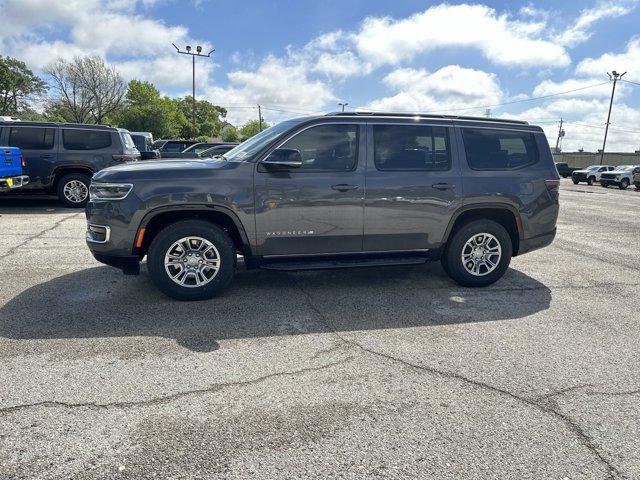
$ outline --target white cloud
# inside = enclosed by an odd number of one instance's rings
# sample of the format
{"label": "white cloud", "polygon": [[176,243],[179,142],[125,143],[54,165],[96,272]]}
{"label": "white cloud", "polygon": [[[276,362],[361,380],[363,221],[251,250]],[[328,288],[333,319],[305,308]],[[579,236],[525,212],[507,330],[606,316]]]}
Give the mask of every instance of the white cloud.
{"label": "white cloud", "polygon": [[640,37],[635,37],[629,41],[624,52],[620,53],[606,53],[596,58],[587,58],[582,60],[576,68],[576,73],[583,75],[591,75],[599,77],[603,77],[606,71],[616,70],[621,73],[628,70],[635,68],[640,64]]}
{"label": "white cloud", "polygon": [[[154,0],[71,0],[60,1],[42,0],[0,0],[0,7],[4,21],[0,34],[0,53],[20,58],[36,70],[41,70],[57,58],[69,59],[78,55],[100,55],[117,66],[126,79],[139,78],[158,83],[160,87],[189,86],[191,78],[190,62],[175,53],[170,43],[200,45],[207,51],[211,46],[206,42],[198,42],[189,36],[188,30],[182,26],[167,26],[164,22],[146,17],[136,12],[139,5],[146,7],[153,4]],[[205,60],[198,63],[198,83],[202,85],[209,80],[214,67],[211,61]],[[53,39],[46,38],[52,34],[56,34]]]}
{"label": "white cloud", "polygon": [[561,45],[541,37],[544,23],[538,22],[514,21],[506,15],[498,15],[495,10],[483,5],[454,5],[442,4],[400,20],[395,20],[388,17],[368,17],[363,23],[359,31],[352,37],[358,52],[364,59],[375,65],[391,64],[396,65],[404,61],[410,60],[421,53],[447,47],[459,47],[477,49],[490,61],[497,64],[522,67],[543,66],[561,67],[570,63],[569,55]]}
{"label": "white cloud", "polygon": [[583,9],[574,24],[557,36],[557,41],[570,47],[574,46],[589,39],[592,33],[590,29],[596,22],[603,19],[619,17],[627,14],[635,8],[638,2],[635,0],[610,0],[608,1],[600,1],[595,7]]}
{"label": "white cloud", "polygon": [[404,68],[395,70],[385,77],[384,83],[397,92],[393,95],[372,101],[363,108],[378,111],[415,112],[437,112],[469,107],[471,105],[481,105],[494,104],[500,102],[503,96],[495,75],[484,71],[465,68],[455,65],[448,65],[431,74],[423,69]]}
{"label": "white cloud", "polygon": [[309,77],[307,69],[303,65],[288,63],[284,60],[270,55],[255,71],[241,70],[230,72],[228,78],[230,85],[227,87],[211,86],[205,91],[206,98],[219,105],[229,108],[229,120],[240,124],[257,117],[253,109],[245,107],[260,104],[265,107],[264,115],[266,119],[278,119],[322,111],[328,102],[337,99],[327,84],[319,80],[314,80]]}
{"label": "white cloud", "polygon": [[[572,90],[578,90],[570,93],[570,97],[590,98],[594,97],[609,98],[611,91],[611,85],[603,80],[602,76],[599,78],[573,79],[568,79],[563,81],[557,82],[550,80],[544,80],[535,87],[532,94],[534,97],[550,95],[555,95],[564,92],[568,92]],[[625,86],[621,85],[618,91],[618,95],[623,95],[626,91]],[[603,84],[592,88],[591,85]]]}

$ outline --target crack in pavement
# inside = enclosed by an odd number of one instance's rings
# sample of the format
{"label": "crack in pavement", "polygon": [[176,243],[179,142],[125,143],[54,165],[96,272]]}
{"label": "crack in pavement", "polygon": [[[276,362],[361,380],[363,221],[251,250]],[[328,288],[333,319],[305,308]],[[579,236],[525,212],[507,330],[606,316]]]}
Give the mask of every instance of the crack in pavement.
{"label": "crack in pavement", "polygon": [[[584,390],[588,388],[592,388],[603,385],[583,384],[585,385],[578,385],[564,388],[554,392],[536,397],[533,398],[534,401],[540,401],[553,398],[571,393],[575,391]],[[640,388],[636,389],[623,391],[614,391],[588,390],[583,392],[584,395],[615,396],[627,396],[640,395]]]}
{"label": "crack in pavement", "polygon": [[31,235],[21,243],[7,250],[4,254],[0,255],[0,260],[2,260],[17,252],[21,248],[26,245],[30,242],[36,239],[40,238],[47,233],[55,229],[61,225],[61,224],[70,219],[75,218],[84,213],[85,212],[79,212],[62,218],[54,223],[52,226],[45,229],[36,234]]}
{"label": "crack in pavement", "polygon": [[21,404],[0,408],[0,415],[10,414],[23,410],[38,407],[88,408],[89,409],[99,410],[113,408],[130,408],[135,407],[165,404],[184,397],[214,393],[230,387],[241,387],[258,384],[277,377],[286,376],[296,376],[296,375],[319,371],[343,364],[353,359],[353,355],[340,360],[313,367],[307,367],[297,370],[276,372],[249,380],[232,382],[226,382],[215,384],[202,388],[183,391],[168,395],[150,398],[144,400],[100,403],[92,402],[81,402],[77,403],[57,401],[44,401],[27,404]]}
{"label": "crack in pavement", "polygon": [[563,423],[567,429],[575,435],[580,443],[596,458],[598,462],[606,468],[607,474],[606,478],[612,480],[616,478],[628,478],[617,467],[602,454],[592,438],[573,420],[567,415],[559,411],[559,406],[550,400],[542,402],[518,395],[505,389],[466,377],[458,373],[438,369],[432,366],[419,365],[386,353],[380,352],[364,346],[356,341],[345,338],[333,328],[327,318],[313,302],[311,295],[292,277],[293,284],[302,292],[308,306],[317,316],[329,331],[345,344],[375,356],[383,358],[394,363],[398,363],[408,368],[431,374],[443,378],[457,380],[462,383],[508,397],[520,403],[533,408],[555,418]]}

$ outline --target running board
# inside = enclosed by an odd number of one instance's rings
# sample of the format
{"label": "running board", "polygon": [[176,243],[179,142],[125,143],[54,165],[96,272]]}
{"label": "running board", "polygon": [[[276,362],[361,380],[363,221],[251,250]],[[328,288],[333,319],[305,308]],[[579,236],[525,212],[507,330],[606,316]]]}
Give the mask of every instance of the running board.
{"label": "running board", "polygon": [[310,270],[351,268],[356,267],[379,267],[399,265],[414,265],[427,263],[429,260],[424,257],[417,257],[385,257],[365,259],[361,258],[349,259],[318,260],[300,261],[276,262],[264,264],[259,267],[263,269],[285,271]]}

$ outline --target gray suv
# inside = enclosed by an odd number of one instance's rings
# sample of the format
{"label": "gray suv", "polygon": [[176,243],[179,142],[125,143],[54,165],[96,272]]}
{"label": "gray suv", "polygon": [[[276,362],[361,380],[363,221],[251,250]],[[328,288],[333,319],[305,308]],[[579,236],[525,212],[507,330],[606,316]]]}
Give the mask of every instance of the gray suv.
{"label": "gray suv", "polygon": [[161,292],[182,301],[209,298],[232,281],[239,253],[247,268],[290,270],[416,264],[439,259],[448,275],[463,286],[477,287],[489,285],[501,278],[513,257],[550,244],[556,233],[559,179],[543,129],[518,121],[465,117],[367,113],[336,113],[285,121],[266,130],[219,157],[205,160],[146,162],[103,169],[93,177],[86,212],[88,223],[87,244],[97,260],[132,274],[139,273],[139,263],[146,255],[149,274]]}
{"label": "gray suv", "polygon": [[0,123],[0,145],[20,148],[25,158],[25,174],[30,177],[30,183],[17,193],[28,193],[41,192],[57,195],[60,201],[69,207],[84,207],[89,197],[89,185],[93,174],[106,167],[139,160],[140,154],[127,130],[101,125],[93,125],[66,123],[14,121]]}

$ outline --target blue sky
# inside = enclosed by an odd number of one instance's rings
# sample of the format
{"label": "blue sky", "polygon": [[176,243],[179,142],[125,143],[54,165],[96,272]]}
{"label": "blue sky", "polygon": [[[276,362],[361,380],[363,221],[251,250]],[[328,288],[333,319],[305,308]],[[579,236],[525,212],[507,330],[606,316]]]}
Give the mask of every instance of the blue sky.
{"label": "blue sky", "polygon": [[[518,102],[491,108],[492,115],[518,117],[543,125],[553,144],[560,116],[566,119],[564,149],[599,149],[611,85],[592,86],[607,80],[607,70],[629,71],[626,78],[640,83],[640,37],[636,37],[640,20],[638,0],[444,3],[413,0],[234,1],[224,0],[174,1],[168,0],[0,0],[4,28],[0,33],[0,54],[21,58],[37,71],[56,58],[95,54],[103,56],[126,77],[153,81],[163,93],[174,96],[190,92],[191,71],[188,59],[177,55],[170,43],[197,45],[216,49],[211,60],[198,59],[197,95],[228,108],[230,121],[240,124],[256,116],[256,103],[263,105],[266,119],[272,122],[306,113],[336,110],[338,101],[348,101],[351,108],[376,110],[413,111],[484,115],[482,106]],[[640,86],[621,82],[612,119],[610,146],[617,150],[640,150]],[[531,98],[577,90],[540,100]]]}

